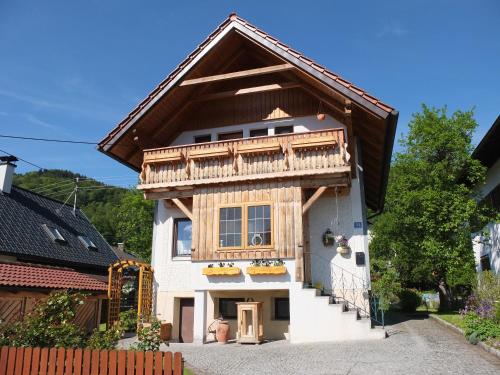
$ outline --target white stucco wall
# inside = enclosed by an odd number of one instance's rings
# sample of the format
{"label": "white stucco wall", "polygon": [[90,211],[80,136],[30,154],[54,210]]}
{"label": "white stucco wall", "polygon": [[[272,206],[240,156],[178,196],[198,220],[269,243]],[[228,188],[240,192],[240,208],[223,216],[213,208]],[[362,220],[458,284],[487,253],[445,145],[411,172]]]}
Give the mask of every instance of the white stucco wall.
{"label": "white stucco wall", "polygon": [[186,131],[182,133],[172,142],[171,146],[195,143],[194,142],[194,137],[201,135],[211,134],[212,141],[217,141],[217,134],[234,132],[239,131],[243,131],[243,137],[246,138],[250,136],[250,130],[268,128],[268,135],[274,135],[274,128],[278,126],[288,126],[293,125],[295,134],[303,132],[334,128],[346,128],[343,124],[329,116],[328,116],[322,121],[318,121],[315,115],[296,118],[257,122],[230,126],[218,127],[209,129],[190,131]]}
{"label": "white stucco wall", "polygon": [[485,181],[485,183],[478,188],[479,193],[481,197],[488,195],[494,188],[500,184],[500,158],[492,167],[488,169]]}
{"label": "white stucco wall", "polygon": [[489,223],[483,230],[488,233],[487,237],[480,234],[475,234],[473,237],[473,247],[476,265],[476,269],[478,272],[482,271],[480,262],[480,258],[485,255],[489,256],[491,270],[500,276],[500,223]]}

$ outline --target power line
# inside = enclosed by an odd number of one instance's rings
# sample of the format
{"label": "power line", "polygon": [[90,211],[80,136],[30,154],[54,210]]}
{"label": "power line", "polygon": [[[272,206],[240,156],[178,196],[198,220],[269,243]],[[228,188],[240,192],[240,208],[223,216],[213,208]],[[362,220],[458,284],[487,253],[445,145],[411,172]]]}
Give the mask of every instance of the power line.
{"label": "power line", "polygon": [[42,170],[44,169],[46,169],[40,166],[30,162],[24,159],[10,153],[1,149],[0,148],[0,152],[4,153],[11,156],[15,157],[19,160],[35,167]]}
{"label": "power line", "polygon": [[70,140],[56,139],[44,138],[28,137],[20,136],[4,135],[0,135],[1,138],[19,139],[24,140],[40,141],[49,142],[65,143],[80,144],[97,145],[98,143],[97,142],[81,141]]}

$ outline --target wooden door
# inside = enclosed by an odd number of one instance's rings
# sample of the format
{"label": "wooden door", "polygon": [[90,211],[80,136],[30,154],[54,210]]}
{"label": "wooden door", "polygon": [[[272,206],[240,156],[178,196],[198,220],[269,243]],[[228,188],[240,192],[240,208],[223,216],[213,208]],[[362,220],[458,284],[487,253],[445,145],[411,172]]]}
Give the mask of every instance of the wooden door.
{"label": "wooden door", "polygon": [[194,314],[194,298],[181,298],[180,301],[180,316],[179,339],[180,342],[189,343],[193,342],[193,336]]}

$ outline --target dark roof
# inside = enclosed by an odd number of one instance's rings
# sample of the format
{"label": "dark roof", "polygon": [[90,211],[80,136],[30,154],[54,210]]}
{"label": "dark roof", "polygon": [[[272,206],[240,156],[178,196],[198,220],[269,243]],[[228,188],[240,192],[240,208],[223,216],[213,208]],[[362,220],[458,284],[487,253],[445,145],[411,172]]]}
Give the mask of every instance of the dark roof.
{"label": "dark roof", "polygon": [[[0,194],[0,254],[14,256],[23,261],[37,262],[55,265],[62,265],[99,272],[105,272],[108,266],[118,260],[113,250],[79,208],[74,215],[71,207],[65,206],[60,202],[21,188],[13,186],[10,194]],[[56,228],[65,239],[67,243],[60,243],[53,240],[44,228],[44,224]],[[88,249],[77,236],[84,235],[96,245],[96,249]]]}
{"label": "dark roof", "polygon": [[500,155],[500,114],[474,151],[472,157],[480,161],[484,165],[489,168],[493,166],[498,159]]}
{"label": "dark roof", "polygon": [[130,253],[125,251],[121,246],[112,246],[112,248],[119,260],[133,260],[141,262],[145,262],[142,259]]}
{"label": "dark roof", "polygon": [[0,262],[0,286],[8,286],[32,288],[57,289],[75,289],[87,291],[107,291],[107,283],[100,280],[87,274],[76,271],[70,268],[57,267],[51,266],[43,266],[35,264],[23,263],[6,263]]}
{"label": "dark roof", "polygon": [[257,41],[265,43],[269,43],[279,49],[285,58],[295,65],[311,73],[326,84],[339,91],[356,102],[366,107],[371,107],[371,110],[375,112],[379,109],[379,114],[383,113],[387,116],[393,112],[394,108],[369,94],[365,90],[358,87],[299,52],[293,49],[267,33],[248,22],[234,13],[233,13],[211,34],[182,62],[124,119],[102,140],[99,143],[99,149],[105,149],[123,134],[122,130],[127,129],[132,125],[133,121],[144,114],[144,109],[155,102],[171,88],[170,84],[174,82],[189,65],[194,63],[198,56],[220,35],[233,28],[238,29]]}

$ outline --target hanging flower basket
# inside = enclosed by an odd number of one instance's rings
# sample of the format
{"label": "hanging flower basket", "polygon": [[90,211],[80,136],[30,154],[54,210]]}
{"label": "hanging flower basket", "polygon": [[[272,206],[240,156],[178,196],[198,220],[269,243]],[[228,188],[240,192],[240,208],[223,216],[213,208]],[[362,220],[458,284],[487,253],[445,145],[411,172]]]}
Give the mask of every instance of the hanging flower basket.
{"label": "hanging flower basket", "polygon": [[208,276],[236,276],[240,274],[241,273],[241,269],[237,267],[206,267],[202,269],[202,274]]}
{"label": "hanging flower basket", "polygon": [[339,254],[348,254],[350,251],[351,250],[349,246],[347,238],[343,235],[340,235],[335,237],[335,239],[338,245],[336,249]]}

